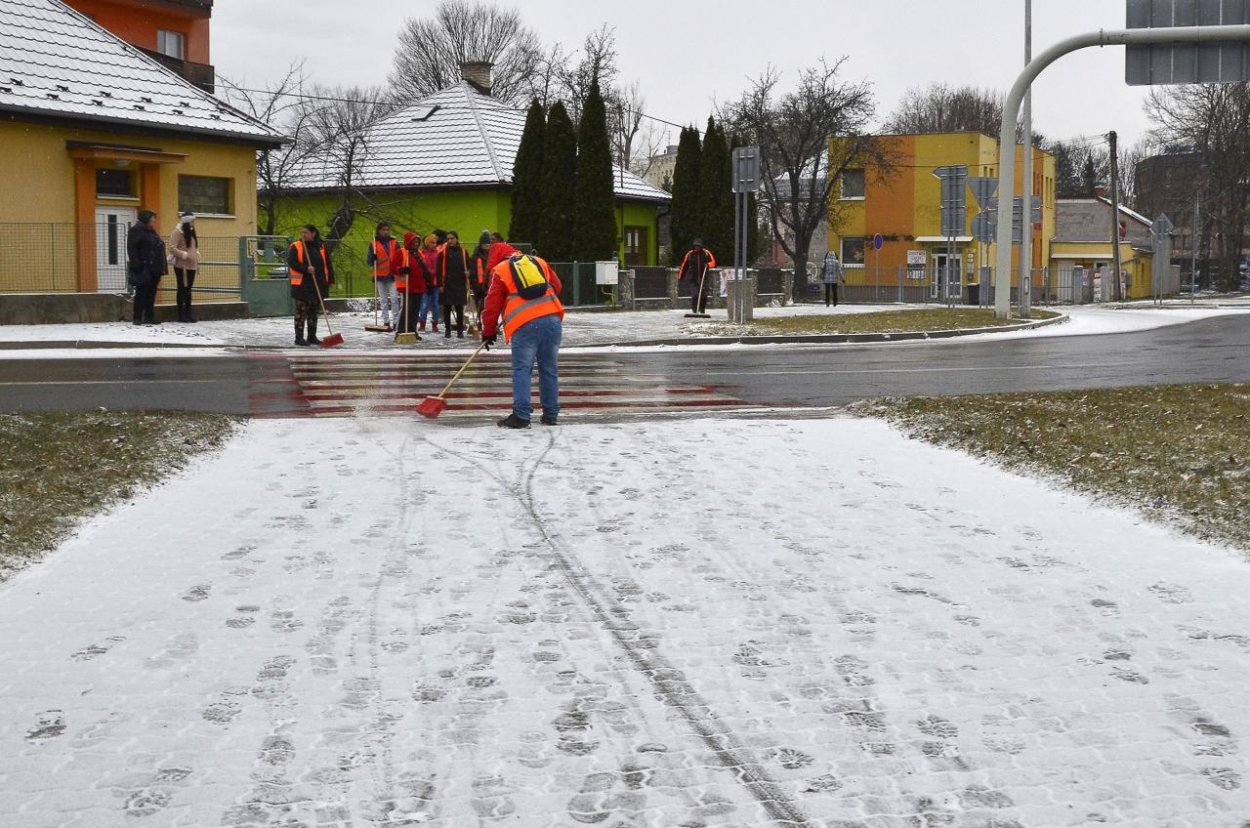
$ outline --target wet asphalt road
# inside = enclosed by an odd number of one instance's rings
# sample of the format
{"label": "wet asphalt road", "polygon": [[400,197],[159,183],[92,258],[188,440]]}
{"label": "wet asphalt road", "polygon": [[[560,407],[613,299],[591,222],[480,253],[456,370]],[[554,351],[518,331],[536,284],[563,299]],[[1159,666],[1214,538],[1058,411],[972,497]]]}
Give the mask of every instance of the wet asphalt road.
{"label": "wet asphalt road", "polygon": [[[938,342],[718,350],[673,349],[660,353],[603,352],[604,370],[627,376],[635,372],[661,376],[674,385],[709,385],[748,404],[781,407],[837,406],[878,396],[949,395],[1204,382],[1250,382],[1250,316],[1229,316],[1147,331],[1099,336],[1065,336],[986,342],[951,340]],[[286,361],[274,354],[229,353],[221,356],[134,358],[119,350],[116,357],[54,360],[0,359],[0,411],[79,410],[100,407],[134,410],[185,410],[254,414],[248,391],[286,369]]]}

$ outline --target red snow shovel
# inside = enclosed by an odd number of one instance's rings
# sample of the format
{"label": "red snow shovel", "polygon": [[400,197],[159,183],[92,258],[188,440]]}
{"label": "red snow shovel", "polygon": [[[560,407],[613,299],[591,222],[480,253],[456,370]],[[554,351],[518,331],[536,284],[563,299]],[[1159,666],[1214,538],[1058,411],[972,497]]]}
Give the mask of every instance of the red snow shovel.
{"label": "red snow shovel", "polygon": [[325,348],[333,348],[343,344],[344,340],[341,333],[334,333],[330,325],[328,314],[321,295],[315,271],[309,275],[317,295],[318,301],[322,314],[326,321],[326,327],[330,334],[320,341],[320,347]]}
{"label": "red snow shovel", "polygon": [[483,349],[487,345],[484,340],[475,350],[438,395],[425,398],[416,408],[416,413],[422,416],[433,419],[438,417],[446,407],[447,403],[445,397],[453,385]]}

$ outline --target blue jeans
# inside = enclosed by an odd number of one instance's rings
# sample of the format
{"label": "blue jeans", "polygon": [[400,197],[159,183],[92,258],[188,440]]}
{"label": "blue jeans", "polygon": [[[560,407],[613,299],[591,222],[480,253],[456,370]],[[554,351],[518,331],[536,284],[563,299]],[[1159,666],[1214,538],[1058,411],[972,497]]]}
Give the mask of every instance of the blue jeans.
{"label": "blue jeans", "polygon": [[539,376],[539,390],[543,415],[549,418],[555,418],[559,412],[558,352],[562,338],[562,327],[560,318],[556,315],[548,315],[530,321],[517,330],[511,340],[513,403],[513,413],[519,418],[527,421],[531,418],[533,410],[531,401],[533,368],[537,361]]}
{"label": "blue jeans", "polygon": [[422,294],[419,308],[418,321],[424,323],[427,319],[427,313],[432,315],[432,322],[433,326],[437,327],[441,315],[440,304],[440,292],[438,288],[427,289],[426,294]]}

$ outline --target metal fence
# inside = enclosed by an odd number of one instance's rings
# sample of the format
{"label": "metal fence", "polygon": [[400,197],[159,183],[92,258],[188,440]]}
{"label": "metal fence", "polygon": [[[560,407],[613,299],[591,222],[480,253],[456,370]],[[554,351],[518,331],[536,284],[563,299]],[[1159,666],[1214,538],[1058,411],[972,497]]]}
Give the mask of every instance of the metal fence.
{"label": "metal fence", "polygon": [[[128,294],[126,240],[129,227],[124,221],[103,223],[0,223],[0,293],[59,293],[92,292],[115,294]],[[194,288],[195,301],[239,301],[238,237],[199,237],[201,261]],[[158,297],[160,303],[174,302],[175,284],[171,266],[169,275],[161,281]]]}

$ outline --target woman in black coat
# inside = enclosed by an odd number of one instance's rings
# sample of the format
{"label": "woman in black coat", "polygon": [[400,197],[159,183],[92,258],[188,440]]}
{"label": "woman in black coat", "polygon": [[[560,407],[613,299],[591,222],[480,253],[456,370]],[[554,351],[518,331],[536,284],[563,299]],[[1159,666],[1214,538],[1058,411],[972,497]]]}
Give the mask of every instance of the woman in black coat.
{"label": "woman in black coat", "polygon": [[442,301],[445,330],[444,337],[450,337],[452,312],[455,311],[458,338],[463,338],[465,326],[464,313],[470,286],[471,265],[467,250],[460,244],[458,234],[451,230],[447,235],[447,241],[440,250],[437,262],[437,270],[443,283],[442,292]]}
{"label": "woman in black coat", "polygon": [[156,212],[144,209],[138,213],[138,222],[129,228],[127,240],[128,274],[130,282],[134,287],[133,325],[151,325],[160,324],[155,320],[154,309],[155,299],[160,280],[167,271],[166,246],[155,226]]}

